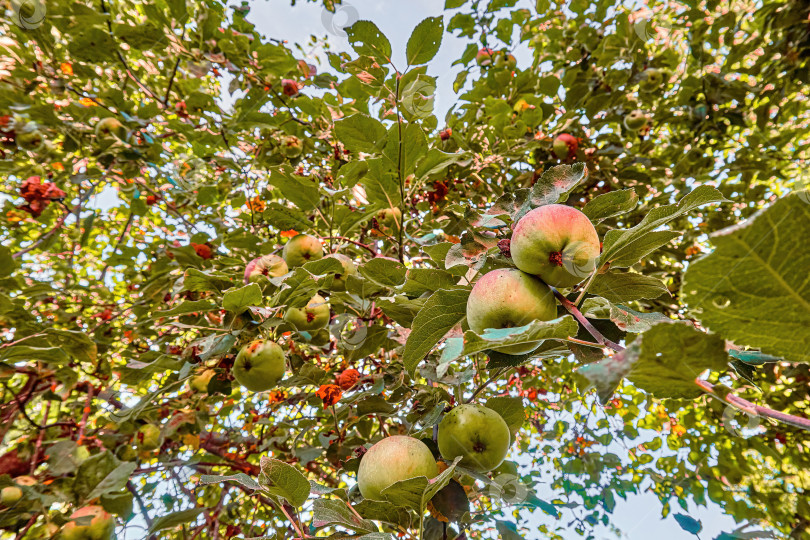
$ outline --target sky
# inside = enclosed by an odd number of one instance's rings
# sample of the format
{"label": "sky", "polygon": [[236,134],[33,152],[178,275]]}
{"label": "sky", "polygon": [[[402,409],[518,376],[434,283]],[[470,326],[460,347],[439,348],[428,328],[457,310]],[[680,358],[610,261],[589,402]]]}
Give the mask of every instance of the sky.
{"label": "sky", "polygon": [[[289,41],[289,45],[301,44],[305,53],[320,59],[319,70],[324,71],[327,67],[322,49],[312,50],[309,38],[312,34],[320,38],[327,37],[333,51],[351,51],[350,46],[342,28],[359,19],[372,20],[391,41],[394,53],[393,62],[404,65],[405,46],[413,28],[426,17],[444,15],[446,25],[449,18],[443,10],[444,0],[350,0],[338,8],[334,15],[321,7],[320,3],[298,0],[297,5],[291,8],[289,0],[251,0],[249,19],[265,37]],[[658,540],[679,540],[696,538],[682,529],[672,516],[661,520],[661,505],[655,495],[649,492],[629,497],[626,501],[618,499],[611,524],[623,532],[620,536],[606,529],[597,530],[597,539],[649,540],[653,536]],[[462,67],[451,65],[462,53],[468,44],[468,40],[445,34],[440,51],[429,65],[428,74],[439,77],[434,108],[441,127],[443,117],[457,99],[452,87],[456,75]],[[702,521],[704,528],[700,535],[702,540],[711,540],[722,532],[730,532],[736,528],[734,521],[723,513],[721,508],[711,503],[707,509],[690,504],[687,514]],[[514,51],[519,66],[524,68],[531,64],[528,48],[519,46]],[[535,515],[539,522],[550,523],[551,518],[537,511]],[[513,457],[522,464],[531,465],[531,456]],[[565,538],[583,538],[572,530]],[[534,2],[521,1],[518,6],[532,7]],[[676,504],[674,512],[683,512]],[[537,493],[543,499],[543,493]]]}

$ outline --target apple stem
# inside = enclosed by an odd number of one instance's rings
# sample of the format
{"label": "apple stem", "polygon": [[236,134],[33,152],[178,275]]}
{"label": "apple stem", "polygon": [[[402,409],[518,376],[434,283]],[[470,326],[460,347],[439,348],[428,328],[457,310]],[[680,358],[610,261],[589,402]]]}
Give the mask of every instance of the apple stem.
{"label": "apple stem", "polygon": [[598,273],[599,268],[596,267],[583,288],[574,303],[578,307],[580,306],[587,292],[593,281]]}

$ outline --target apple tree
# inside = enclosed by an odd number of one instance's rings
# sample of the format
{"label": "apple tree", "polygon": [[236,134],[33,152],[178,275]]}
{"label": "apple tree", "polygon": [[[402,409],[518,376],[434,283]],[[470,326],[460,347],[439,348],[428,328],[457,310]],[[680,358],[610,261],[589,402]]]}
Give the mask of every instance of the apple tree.
{"label": "apple tree", "polygon": [[[345,29],[351,49],[311,56],[303,48],[259,33],[248,3],[230,6],[218,0],[9,1],[1,28],[0,161],[2,191],[0,265],[0,526],[2,538],[333,538],[337,539],[594,538],[610,528],[618,500],[645,492],[689,534],[704,528],[688,509],[708,505],[739,524],[717,539],[762,533],[800,539],[809,534],[810,398],[810,195],[806,188],[810,8],[802,3],[686,2],[634,10],[612,1],[446,0],[443,17],[426,17],[399,48],[370,20],[358,20]],[[454,103],[442,119],[433,108],[438,78],[431,63],[450,38],[467,44],[455,66]],[[345,7],[325,0],[324,17]]]}

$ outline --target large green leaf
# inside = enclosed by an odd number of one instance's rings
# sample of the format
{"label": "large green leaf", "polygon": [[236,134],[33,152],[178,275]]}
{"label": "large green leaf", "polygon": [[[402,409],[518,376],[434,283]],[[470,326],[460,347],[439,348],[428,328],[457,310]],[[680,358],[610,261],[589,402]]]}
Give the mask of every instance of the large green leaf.
{"label": "large green leaf", "polygon": [[376,153],[380,151],[386,142],[386,135],[387,131],[384,125],[378,121],[364,114],[359,113],[343,119],[335,123],[335,130],[337,135],[340,140],[348,149],[369,153]]}
{"label": "large green leaf", "polygon": [[414,319],[412,329],[405,346],[403,361],[407,371],[413,375],[419,363],[430,351],[453,327],[461,322],[466,317],[466,304],[470,289],[464,288],[455,289],[441,289],[432,294]]}
{"label": "large green leaf", "polygon": [[303,505],[310,493],[310,485],[305,476],[294,467],[280,460],[263,456],[260,461],[261,471],[259,482],[268,493],[283,498],[296,508]]}
{"label": "large green leaf", "polygon": [[595,277],[589,291],[612,302],[620,303],[643,298],[654,299],[669,294],[668,290],[661,280],[651,276],[630,272],[609,272],[604,274],[600,274]]}
{"label": "large green leaf", "polygon": [[807,277],[810,266],[810,243],[804,240],[810,237],[810,205],[798,194],[792,194],[780,200],[742,225],[724,230],[712,235],[715,251],[690,264],[685,273],[681,296],[696,318],[706,327],[739,345],[759,348],[766,354],[783,357],[791,362],[810,362],[810,281]]}
{"label": "large green leaf", "polygon": [[409,65],[413,65],[424,64],[430,61],[436,54],[440,47],[444,30],[443,17],[428,17],[419,23],[412,33],[407,43],[406,50],[406,58]]}
{"label": "large green leaf", "polygon": [[391,44],[387,38],[373,22],[365,20],[359,20],[346,29],[349,41],[356,52],[361,55],[372,56],[386,63],[390,58],[392,53]]}

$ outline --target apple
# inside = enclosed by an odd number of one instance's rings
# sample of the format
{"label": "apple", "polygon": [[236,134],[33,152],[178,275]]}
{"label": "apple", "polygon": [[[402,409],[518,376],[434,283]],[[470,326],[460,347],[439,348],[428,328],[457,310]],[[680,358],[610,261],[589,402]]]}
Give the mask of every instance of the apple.
{"label": "apple", "polygon": [[160,428],[152,424],[145,424],[139,428],[139,430],[136,436],[136,441],[140,450],[147,451],[154,450],[160,447],[161,443],[161,433]]}
{"label": "apple", "polygon": [[298,94],[299,90],[299,86],[297,82],[291,79],[282,79],[282,90],[285,95],[289,97],[292,97]]}
{"label": "apple", "polygon": [[627,114],[624,118],[624,125],[628,130],[633,131],[637,131],[641,129],[646,126],[649,120],[648,116],[642,111],[638,110],[634,110]]}
{"label": "apple", "polygon": [[505,51],[499,51],[495,56],[495,66],[501,68],[505,67],[510,71],[516,70],[516,58],[511,54]]}
{"label": "apple", "polygon": [[38,484],[37,479],[32,476],[26,475],[17,477],[13,480],[17,485],[26,486],[30,487]]}
{"label": "apple", "polygon": [[511,434],[505,421],[497,412],[484,406],[475,404],[463,404],[451,410],[438,425],[438,447],[443,458],[450,462],[461,455],[460,465],[481,473],[493,470],[505,460],[510,444]]}
{"label": "apple", "polygon": [[327,301],[321,295],[315,295],[307,304],[304,308],[288,308],[285,314],[284,319],[295,327],[298,331],[310,331],[324,328],[328,323],[330,319],[330,307]]}
{"label": "apple", "polygon": [[71,515],[70,520],[62,529],[61,538],[64,540],[109,540],[112,536],[114,528],[114,522],[112,516],[108,513],[100,506],[94,505],[80,508]]}
{"label": "apple", "polygon": [[644,78],[641,80],[640,85],[641,90],[648,92],[656,91],[667,81],[668,77],[667,70],[652,68],[646,70],[644,73]]}
{"label": "apple", "polygon": [[376,216],[375,216],[380,230],[388,234],[393,230],[399,231],[402,221],[402,211],[397,207],[383,209],[377,212]]}
{"label": "apple", "polygon": [[301,266],[308,262],[321,259],[324,254],[321,242],[316,238],[312,236],[304,234],[298,234],[287,242],[284,247],[282,254],[287,265],[291,268]]}
{"label": "apple", "polygon": [[194,391],[201,393],[207,393],[210,380],[215,376],[216,372],[214,369],[206,368],[197,371],[197,373],[189,380],[189,387]]}
{"label": "apple", "polygon": [[489,66],[492,62],[494,57],[494,53],[493,49],[486,47],[488,48],[481,48],[478,52],[475,57],[476,61],[479,66]]}
{"label": "apple", "polygon": [[239,352],[235,360],[232,372],[235,380],[241,385],[254,392],[260,392],[272,389],[283,376],[286,370],[286,359],[282,349],[276,342],[258,339],[246,344]]}
{"label": "apple", "polygon": [[120,121],[112,117],[106,117],[101,119],[96,123],[95,132],[96,137],[103,139],[111,139],[113,138],[124,139],[126,135],[126,129]]}
{"label": "apple", "polygon": [[553,142],[553,152],[558,159],[563,160],[571,159],[575,157],[578,149],[579,141],[576,137],[567,133],[562,133],[555,138]]}
{"label": "apple", "polygon": [[15,141],[18,147],[23,150],[37,151],[44,147],[45,143],[45,138],[39,130],[33,129],[35,130],[24,131],[16,135]]}
{"label": "apple", "polygon": [[596,230],[586,215],[574,208],[559,204],[550,204],[533,209],[520,219],[514,228],[510,246],[513,261],[520,270],[540,277],[546,284],[556,287],[570,287],[580,282],[594,271],[600,252],[600,242]]}
{"label": "apple", "polygon": [[0,492],[0,502],[5,506],[12,506],[18,502],[22,497],[23,494],[21,489],[16,486],[8,486],[1,489]]}
{"label": "apple", "polygon": [[340,291],[344,291],[346,288],[346,280],[349,275],[355,275],[357,272],[357,267],[351,259],[345,255],[341,254],[333,254],[328,257],[336,259],[341,263],[343,270],[341,273],[335,274],[332,284],[332,289]]}
{"label": "apple", "polygon": [[303,143],[297,136],[288,135],[281,138],[280,145],[282,154],[289,159],[294,159],[300,157],[303,151]]}
{"label": "apple", "polygon": [[248,263],[245,270],[244,279],[245,284],[258,281],[262,276],[277,277],[285,275],[288,271],[288,266],[285,260],[277,255],[273,254],[269,254],[258,258],[254,259]]}
{"label": "apple", "polygon": [[[491,271],[478,279],[469,296],[466,308],[467,319],[470,329],[479,334],[488,328],[497,329],[518,327],[528,324],[534,320],[548,321],[554,319],[557,315],[556,303],[553,294],[547,286],[537,278],[513,268],[504,268]],[[504,346],[495,349],[503,353],[516,355],[529,353],[539,347],[540,341],[531,343]]]}
{"label": "apple", "polygon": [[383,490],[400,481],[418,477],[426,477],[430,480],[439,474],[438,466],[429,448],[420,440],[407,436],[395,435],[383,439],[372,446],[362,457],[357,476],[359,489],[364,499],[384,500],[381,494]]}

